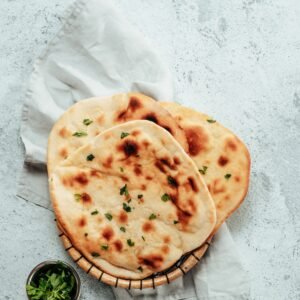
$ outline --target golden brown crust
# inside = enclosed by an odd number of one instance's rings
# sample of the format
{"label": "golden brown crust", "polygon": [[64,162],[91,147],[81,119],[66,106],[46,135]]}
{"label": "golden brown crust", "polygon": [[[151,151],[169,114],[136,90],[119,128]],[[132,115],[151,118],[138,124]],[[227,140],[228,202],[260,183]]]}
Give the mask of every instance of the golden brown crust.
{"label": "golden brown crust", "polygon": [[[214,227],[216,218],[214,205],[206,187],[192,161],[170,134],[151,122],[145,121],[131,121],[106,131],[76,151],[52,172],[50,179],[50,193],[55,213],[59,222],[76,248],[98,267],[112,275],[124,278],[140,279],[167,268],[177,261],[181,255],[198,247],[207,239]],[[128,189],[128,195],[120,194],[125,182]],[[96,156],[91,162],[85,159],[91,152]],[[120,217],[125,208],[128,219]],[[130,133],[126,137],[120,138],[122,132]],[[123,178],[124,174],[131,179],[126,183]],[[121,226],[126,227],[126,232],[119,231]],[[106,166],[109,156],[112,164]],[[93,252],[101,257],[92,257]],[[80,199],[75,199],[78,194],[82,195]],[[159,168],[154,164],[159,161]],[[136,171],[137,164],[141,169]],[[138,271],[141,266],[143,271]],[[144,140],[148,142],[146,147]],[[126,206],[130,206],[129,212]],[[138,135],[133,133],[139,131]],[[151,179],[146,179],[151,175]]]}
{"label": "golden brown crust", "polygon": [[[48,174],[62,161],[69,155],[97,135],[107,129],[119,124],[132,120],[149,120],[169,131],[185,150],[187,150],[187,141],[184,133],[179,127],[168,111],[163,109],[154,99],[139,93],[129,93],[127,94],[119,94],[108,97],[86,99],[78,102],[69,108],[59,119],[53,127],[49,136],[48,144],[47,159]],[[82,136],[73,136],[77,132]]]}
{"label": "golden brown crust", "polygon": [[[217,223],[214,232],[215,233],[221,225],[240,205],[246,196],[249,184],[250,168],[250,155],[248,149],[238,137],[219,123],[211,121],[207,121],[212,119],[204,114],[175,103],[164,102],[160,102],[161,106],[169,111],[186,133],[189,149],[189,154],[203,174],[201,174],[208,187],[216,205],[217,213]],[[230,174],[229,178],[225,178],[226,174]],[[203,167],[207,167],[206,171]]]}

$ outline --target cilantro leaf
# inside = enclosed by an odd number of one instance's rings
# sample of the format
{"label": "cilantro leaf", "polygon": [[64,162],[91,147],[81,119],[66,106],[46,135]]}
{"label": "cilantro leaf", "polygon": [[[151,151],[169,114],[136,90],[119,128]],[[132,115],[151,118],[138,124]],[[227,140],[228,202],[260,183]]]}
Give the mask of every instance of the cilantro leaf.
{"label": "cilantro leaf", "polygon": [[73,135],[74,136],[78,137],[87,136],[87,133],[83,131],[76,131],[78,132],[74,132]]}
{"label": "cilantro leaf", "polygon": [[89,119],[84,119],[83,122],[83,124],[87,126],[91,124],[92,122],[93,124],[93,121]]}
{"label": "cilantro leaf", "polygon": [[120,138],[122,139],[130,135],[130,134],[126,132],[122,132]]}

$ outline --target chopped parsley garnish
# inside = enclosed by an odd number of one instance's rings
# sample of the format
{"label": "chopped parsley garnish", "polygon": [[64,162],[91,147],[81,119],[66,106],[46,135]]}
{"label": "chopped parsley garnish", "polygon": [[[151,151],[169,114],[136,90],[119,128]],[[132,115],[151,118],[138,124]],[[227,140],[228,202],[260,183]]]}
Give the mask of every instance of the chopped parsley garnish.
{"label": "chopped parsley garnish", "polygon": [[132,209],[131,208],[128,204],[124,202],[123,205],[123,210],[125,210],[127,212],[131,212]]}
{"label": "chopped parsley garnish", "polygon": [[130,247],[132,247],[136,244],[130,239],[129,240],[128,238],[127,243]]}
{"label": "chopped parsley garnish", "polygon": [[142,239],[145,241],[144,235],[143,237],[142,235]]}
{"label": "chopped parsley garnish", "polygon": [[92,161],[95,157],[93,154],[89,154],[86,158],[87,161]]}
{"label": "chopped parsley garnish", "polygon": [[87,133],[83,131],[76,131],[78,132],[74,132],[73,135],[74,136],[78,137],[87,136]]}
{"label": "chopped parsley garnish", "polygon": [[122,132],[120,138],[122,139],[130,135],[130,134],[126,132]]}
{"label": "chopped parsley garnish", "polygon": [[105,217],[110,221],[114,218],[113,217],[110,213],[105,213]]}
{"label": "chopped parsley garnish", "polygon": [[152,213],[149,217],[149,220],[153,220],[156,219],[156,215]]}
{"label": "chopped parsley garnish", "polygon": [[217,121],[213,119],[207,119],[207,122],[210,123],[215,123]]}
{"label": "chopped parsley garnish", "polygon": [[88,233],[84,233],[84,236],[87,237],[88,235]]}
{"label": "chopped parsley garnish", "polygon": [[133,200],[131,198],[127,201],[129,203]]}
{"label": "chopped parsley garnish", "polygon": [[92,122],[93,124],[93,121],[89,119],[84,119],[83,122],[83,124],[87,126],[91,124]]}
{"label": "chopped parsley garnish", "polygon": [[106,243],[105,245],[101,245],[101,249],[104,250],[108,250],[109,247]]}
{"label": "chopped parsley garnish", "polygon": [[201,170],[200,168],[199,171],[202,175],[205,175],[208,168],[207,166],[203,166]]}
{"label": "chopped parsley garnish", "polygon": [[75,196],[74,197],[77,202],[79,202],[81,199],[82,195],[77,193],[73,195]]}
{"label": "chopped parsley garnish", "polygon": [[137,268],[140,272],[143,272],[143,268],[141,266]]}
{"label": "chopped parsley garnish", "polygon": [[176,181],[172,176],[168,176],[167,179],[169,184],[173,186],[177,186],[177,182]]}
{"label": "chopped parsley garnish", "polygon": [[123,172],[124,172],[124,168],[122,167],[120,167],[120,171]]}
{"label": "chopped parsley garnish", "polygon": [[96,252],[92,252],[91,255],[94,257],[99,257],[100,255],[100,254]]}
{"label": "chopped parsley garnish", "polygon": [[93,211],[92,210],[91,215],[97,215],[99,212],[97,209]]}
{"label": "chopped parsley garnish", "polygon": [[166,202],[170,200],[171,200],[170,195],[166,193],[162,195],[161,198],[162,201]]}
{"label": "chopped parsley garnish", "polygon": [[174,224],[178,224],[180,222],[178,220],[174,220],[173,222]]}
{"label": "chopped parsley garnish", "polygon": [[228,180],[231,176],[232,175],[228,173],[229,174],[227,174],[223,177]]}
{"label": "chopped parsley garnish", "polygon": [[31,282],[31,284],[26,286],[26,290],[29,298],[33,300],[43,299],[60,300],[70,300],[73,298],[75,283],[75,279],[70,270],[60,264],[52,266],[49,270],[40,271],[37,278],[35,282]]}
{"label": "chopped parsley garnish", "polygon": [[137,196],[139,200],[140,199],[144,197],[142,196],[144,195],[140,194]]}
{"label": "chopped parsley garnish", "polygon": [[127,187],[127,184],[126,184],[121,188],[120,189],[120,195],[123,195],[128,196],[129,194]]}
{"label": "chopped parsley garnish", "polygon": [[120,226],[120,231],[125,232],[126,232],[126,228],[122,226],[121,228]]}

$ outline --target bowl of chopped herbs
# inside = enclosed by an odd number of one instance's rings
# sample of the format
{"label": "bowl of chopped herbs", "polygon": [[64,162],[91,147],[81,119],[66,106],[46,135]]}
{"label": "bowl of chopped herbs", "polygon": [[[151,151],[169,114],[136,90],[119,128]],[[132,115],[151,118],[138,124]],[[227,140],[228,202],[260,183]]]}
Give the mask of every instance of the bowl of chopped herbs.
{"label": "bowl of chopped herbs", "polygon": [[50,260],[41,263],[34,268],[29,275],[27,279],[26,285],[26,289],[27,295],[29,300],[78,300],[80,296],[80,279],[77,273],[73,267],[66,263],[61,261]]}

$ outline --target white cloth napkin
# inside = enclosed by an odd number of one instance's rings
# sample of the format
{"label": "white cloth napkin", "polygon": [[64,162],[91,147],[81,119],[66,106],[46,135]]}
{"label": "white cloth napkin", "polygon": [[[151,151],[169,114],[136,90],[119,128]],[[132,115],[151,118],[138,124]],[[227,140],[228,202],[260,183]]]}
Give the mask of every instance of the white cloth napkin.
{"label": "white cloth napkin", "polygon": [[[21,130],[21,135],[26,149],[25,162],[19,182],[17,195],[22,198],[44,207],[50,208],[47,184],[47,176],[45,170],[47,141],[48,135],[54,123],[63,112],[67,108],[75,102],[86,97],[108,95],[119,92],[134,91],[139,91],[157,99],[172,100],[172,83],[170,73],[153,48],[106,0],[92,0],[88,1],[78,0],[70,7],[66,14],[64,26],[35,63],[34,70],[30,80],[25,102]],[[117,288],[113,290],[118,299],[211,299],[246,299],[249,291],[247,276],[238,258],[235,245],[225,224],[216,236],[205,258],[187,275],[166,286],[140,291],[129,291]]]}

